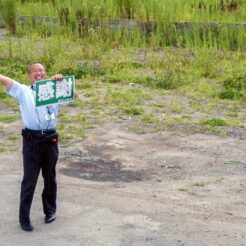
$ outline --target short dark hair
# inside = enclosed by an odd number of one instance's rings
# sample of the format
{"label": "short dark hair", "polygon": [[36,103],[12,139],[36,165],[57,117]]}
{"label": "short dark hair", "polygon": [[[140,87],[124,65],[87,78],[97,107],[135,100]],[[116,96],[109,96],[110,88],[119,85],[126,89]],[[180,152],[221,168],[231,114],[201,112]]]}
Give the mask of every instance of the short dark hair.
{"label": "short dark hair", "polygon": [[35,64],[39,64],[43,66],[44,68],[44,70],[46,70],[44,65],[38,62],[33,62],[29,64],[27,68],[28,75],[29,74],[30,74],[32,66]]}

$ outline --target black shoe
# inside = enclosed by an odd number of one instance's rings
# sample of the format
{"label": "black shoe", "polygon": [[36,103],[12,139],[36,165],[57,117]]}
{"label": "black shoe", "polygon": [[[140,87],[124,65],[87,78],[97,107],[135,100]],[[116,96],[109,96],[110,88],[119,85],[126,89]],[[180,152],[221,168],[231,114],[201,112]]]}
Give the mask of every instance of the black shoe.
{"label": "black shoe", "polygon": [[54,212],[53,214],[49,214],[45,216],[45,223],[50,223],[54,221],[55,221],[56,217],[56,215]]}
{"label": "black shoe", "polygon": [[27,231],[33,231],[33,227],[30,221],[29,223],[21,224],[20,225],[22,229],[22,230]]}

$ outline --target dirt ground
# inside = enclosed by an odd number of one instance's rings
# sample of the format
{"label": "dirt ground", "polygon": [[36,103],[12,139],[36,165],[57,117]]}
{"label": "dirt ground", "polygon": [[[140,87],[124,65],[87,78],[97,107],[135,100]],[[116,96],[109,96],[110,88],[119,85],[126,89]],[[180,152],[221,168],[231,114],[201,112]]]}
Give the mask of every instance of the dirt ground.
{"label": "dirt ground", "polygon": [[[21,142],[20,136],[11,146],[7,146],[11,151],[0,153],[0,246],[42,246],[46,245],[57,246],[187,246],[246,246],[246,134],[244,130],[232,131],[231,137],[221,137],[203,134],[177,133],[170,131],[138,135],[128,131],[129,118],[121,123],[106,123],[88,131],[85,139],[65,145],[60,145],[60,157],[57,167],[58,191],[58,203],[57,220],[49,225],[45,224],[41,201],[42,181],[40,176],[32,207],[31,216],[34,227],[34,231],[30,233],[21,230],[18,223],[18,210],[20,185],[22,177],[22,165]],[[19,135],[22,122],[18,121],[10,124],[0,124],[0,143],[3,147],[5,135]],[[12,113],[8,109],[0,108],[0,114],[6,114]],[[0,28],[0,42],[5,33]]]}
{"label": "dirt ground", "polygon": [[[16,140],[16,149],[10,152],[0,152],[0,191],[1,195],[0,206],[0,245],[22,246],[30,245],[75,246],[90,245],[94,246],[163,245],[187,246],[214,245],[242,246],[246,244],[246,141],[244,137],[222,138],[217,136],[197,134],[176,134],[168,131],[156,133],[139,135],[127,132],[128,119],[120,123],[107,123],[89,131],[86,139],[69,144],[60,146],[60,157],[57,167],[58,191],[58,204],[57,219],[53,224],[44,224],[41,200],[42,184],[42,178],[40,177],[31,212],[31,216],[34,227],[34,231],[30,233],[22,231],[18,224],[18,209],[20,184],[22,177],[22,167],[21,138]],[[1,127],[1,133],[19,132],[21,123],[17,122],[8,127]]]}

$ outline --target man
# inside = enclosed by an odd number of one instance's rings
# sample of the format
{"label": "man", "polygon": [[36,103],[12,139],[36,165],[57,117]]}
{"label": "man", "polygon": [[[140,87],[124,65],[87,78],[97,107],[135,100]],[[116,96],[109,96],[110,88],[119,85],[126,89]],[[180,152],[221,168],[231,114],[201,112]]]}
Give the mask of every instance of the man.
{"label": "man", "polygon": [[[0,74],[0,82],[7,90],[6,92],[17,100],[19,104],[23,123],[23,128],[22,132],[23,140],[23,165],[24,173],[21,185],[19,215],[19,222],[22,229],[26,231],[32,231],[33,227],[30,218],[30,210],[40,170],[41,170],[44,181],[44,188],[42,194],[43,209],[45,216],[44,223],[52,223],[56,218],[56,197],[57,193],[56,172],[56,163],[58,159],[58,135],[55,129],[58,115],[58,105],[45,106],[37,108],[35,106],[35,82],[46,79],[46,72],[44,66],[38,63],[34,63],[29,66],[28,71],[28,77],[32,84],[29,86],[22,84]],[[54,80],[62,80],[62,75],[58,74],[53,77]],[[75,92],[75,97],[78,95]]]}

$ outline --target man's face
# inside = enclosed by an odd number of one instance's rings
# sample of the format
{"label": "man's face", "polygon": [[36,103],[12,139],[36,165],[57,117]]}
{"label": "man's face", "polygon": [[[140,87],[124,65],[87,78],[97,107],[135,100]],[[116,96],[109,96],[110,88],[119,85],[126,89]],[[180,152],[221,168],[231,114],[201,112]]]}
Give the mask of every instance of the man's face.
{"label": "man's face", "polygon": [[45,80],[46,78],[46,72],[43,66],[42,65],[37,63],[38,64],[32,64],[29,70],[29,72],[28,76],[31,82],[34,83],[37,81]]}

